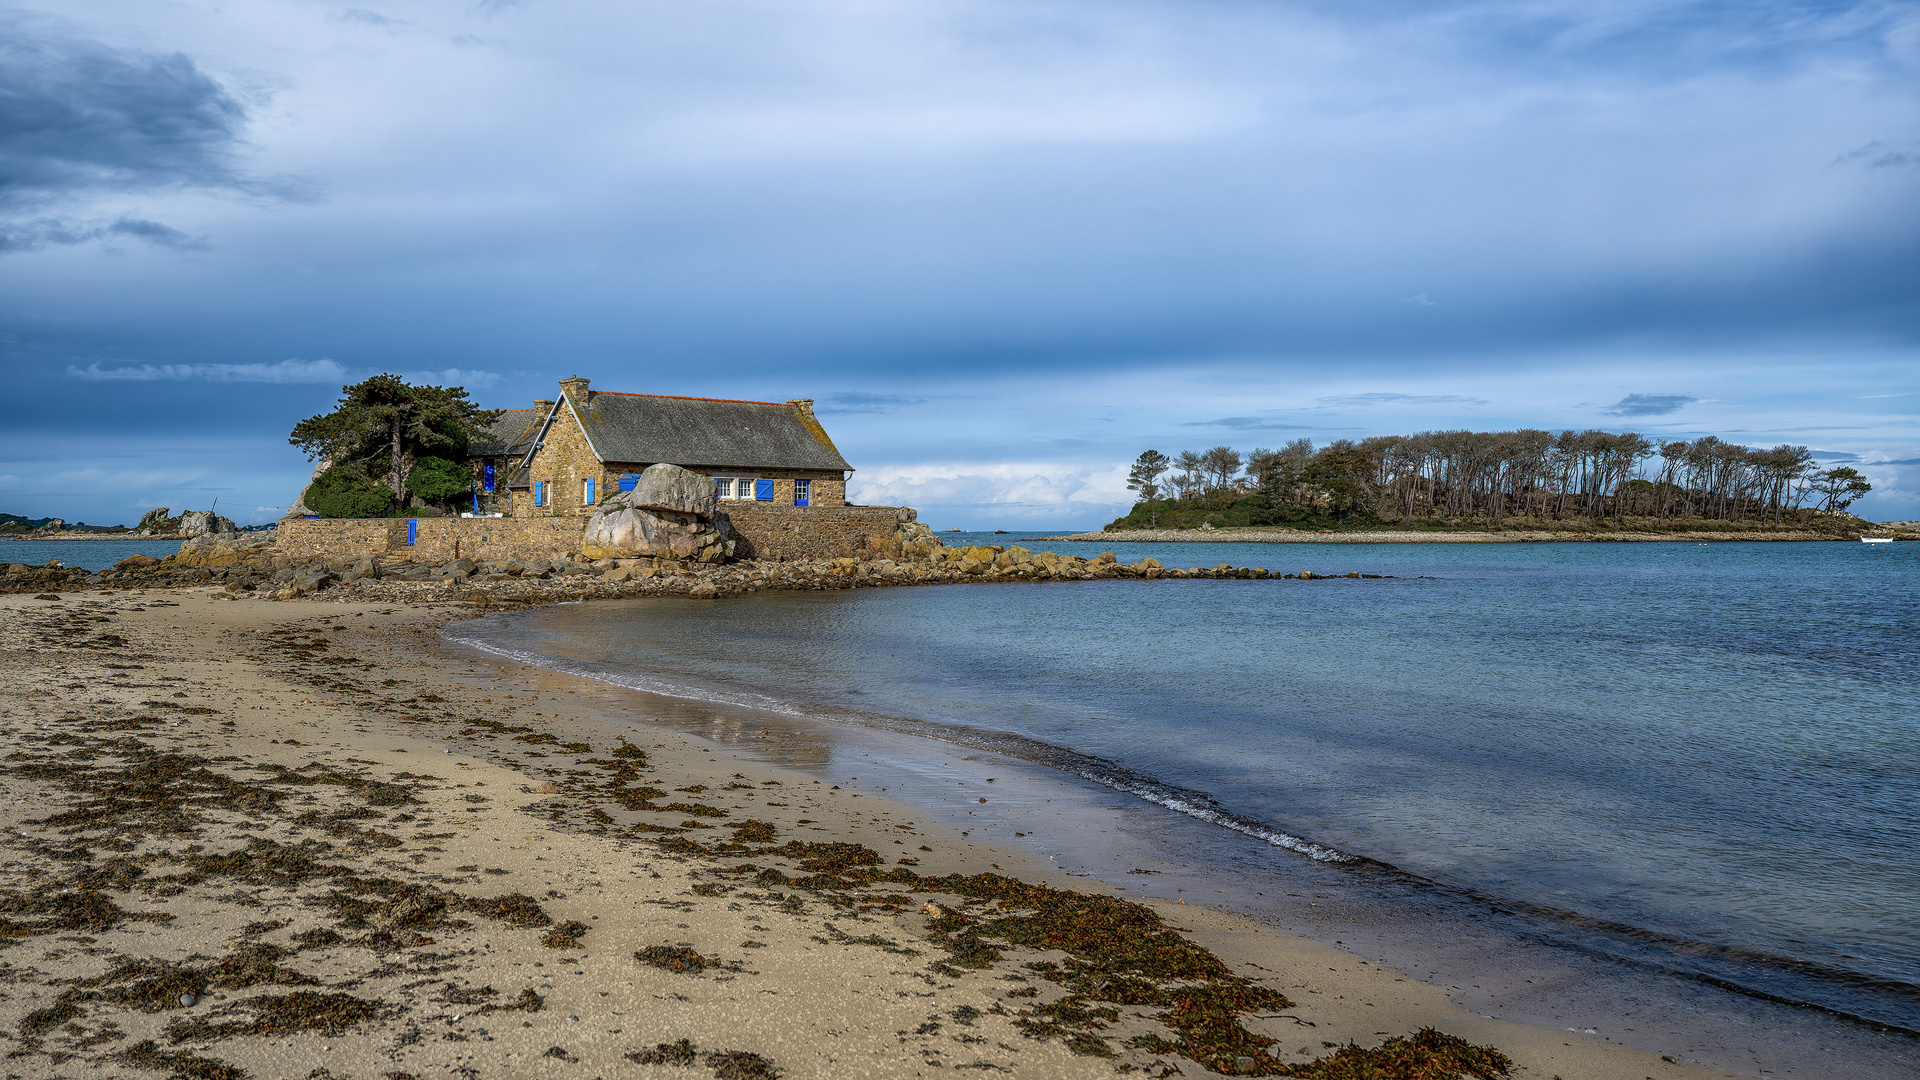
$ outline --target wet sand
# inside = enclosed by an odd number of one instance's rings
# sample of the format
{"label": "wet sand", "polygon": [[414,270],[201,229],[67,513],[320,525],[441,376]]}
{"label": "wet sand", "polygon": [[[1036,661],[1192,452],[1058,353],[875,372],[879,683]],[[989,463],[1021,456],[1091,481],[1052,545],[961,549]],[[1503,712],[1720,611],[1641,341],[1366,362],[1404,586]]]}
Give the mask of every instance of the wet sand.
{"label": "wet sand", "polygon": [[[1251,1041],[1278,1040],[1243,1064],[1266,1074],[1431,1027],[1510,1055],[1515,1077],[1702,1077],[1728,1074],[1570,1032],[1492,1021],[1453,1004],[1445,990],[1346,951],[1222,911],[1077,875],[1034,845],[995,842],[1021,805],[1036,834],[1067,822],[1038,782],[1008,776],[988,757],[914,766],[956,794],[938,815],[863,775],[821,776],[833,748],[798,726],[779,732],[738,713],[650,718],[638,698],[534,668],[502,668],[438,648],[436,628],[466,608],[326,601],[234,601],[177,590],[0,599],[6,787],[0,806],[0,1022],[17,1075],[136,1075],[146,1070],[207,1077],[643,1076],[920,1076],[955,1067],[1026,1076],[1203,1075],[1204,1064],[1173,1049],[1159,1006],[1123,1003],[1106,978],[1070,1002],[1085,940],[977,938],[1018,907],[993,903],[981,889],[1094,911],[1154,934],[1158,918],[1225,964],[1212,986],[1284,1004],[1237,1013]],[[997,816],[980,829],[958,817],[963,798]]]}

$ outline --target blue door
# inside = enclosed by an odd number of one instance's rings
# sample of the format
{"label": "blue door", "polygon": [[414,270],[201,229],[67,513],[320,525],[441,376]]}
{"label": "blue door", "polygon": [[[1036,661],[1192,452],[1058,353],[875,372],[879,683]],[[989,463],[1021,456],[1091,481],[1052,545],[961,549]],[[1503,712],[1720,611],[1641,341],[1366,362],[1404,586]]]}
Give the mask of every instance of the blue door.
{"label": "blue door", "polygon": [[496,476],[495,465],[492,463],[487,463],[484,467],[483,483],[485,492],[491,494],[495,492]]}
{"label": "blue door", "polygon": [[408,519],[407,524],[407,538],[406,542],[407,546],[412,546],[416,545],[418,524],[417,519]]}
{"label": "blue door", "polygon": [[755,497],[757,501],[773,501],[773,481],[769,479],[760,479],[755,482]]}

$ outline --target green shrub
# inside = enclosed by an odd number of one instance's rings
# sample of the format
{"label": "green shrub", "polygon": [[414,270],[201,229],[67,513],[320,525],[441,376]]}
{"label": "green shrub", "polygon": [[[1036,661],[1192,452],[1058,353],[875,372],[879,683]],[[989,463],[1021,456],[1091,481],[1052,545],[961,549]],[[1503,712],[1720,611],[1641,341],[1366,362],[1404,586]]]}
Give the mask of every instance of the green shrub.
{"label": "green shrub", "polygon": [[420,457],[406,477],[406,486],[414,494],[424,499],[437,501],[469,492],[472,482],[471,474],[458,463],[438,457]]}
{"label": "green shrub", "polygon": [[306,505],[321,516],[328,518],[362,518],[387,516],[395,502],[391,491],[362,472],[336,466],[328,469],[315,481],[307,494]]}

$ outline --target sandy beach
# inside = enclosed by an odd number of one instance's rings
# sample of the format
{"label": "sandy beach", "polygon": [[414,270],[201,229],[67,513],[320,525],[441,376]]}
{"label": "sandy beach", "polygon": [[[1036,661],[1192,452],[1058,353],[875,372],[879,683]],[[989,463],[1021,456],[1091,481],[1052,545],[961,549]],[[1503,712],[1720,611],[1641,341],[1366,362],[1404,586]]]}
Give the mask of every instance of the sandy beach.
{"label": "sandy beach", "polygon": [[1462,1011],[1438,988],[1349,953],[1195,905],[1129,899],[1012,849],[982,844],[855,783],[832,784],[632,715],[633,742],[614,740],[553,671],[492,667],[435,649],[437,627],[468,614],[466,605],[234,600],[197,589],[0,596],[7,778],[0,897],[0,1020],[11,1076],[378,1077],[910,1077],[963,1068],[1016,1076],[1201,1075],[1209,1071],[1333,1077],[1363,1049],[1387,1045],[1406,1060],[1423,1046],[1494,1075],[1503,1054],[1516,1078],[1700,1078],[1730,1074],[1573,1034],[1498,1022]]}

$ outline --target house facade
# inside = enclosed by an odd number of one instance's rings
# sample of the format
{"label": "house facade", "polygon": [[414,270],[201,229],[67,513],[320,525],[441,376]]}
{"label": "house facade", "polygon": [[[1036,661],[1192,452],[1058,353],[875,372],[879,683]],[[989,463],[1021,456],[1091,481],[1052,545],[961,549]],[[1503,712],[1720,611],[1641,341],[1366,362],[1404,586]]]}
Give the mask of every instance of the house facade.
{"label": "house facade", "polygon": [[712,477],[722,507],[844,507],[849,466],[815,417],[810,398],[779,403],[682,397],[592,390],[588,378],[562,379],[558,399],[535,401],[532,409],[505,411],[492,426],[492,438],[471,444],[468,461],[494,510],[519,518],[589,515],[602,500],[632,483],[650,464],[669,463]]}

